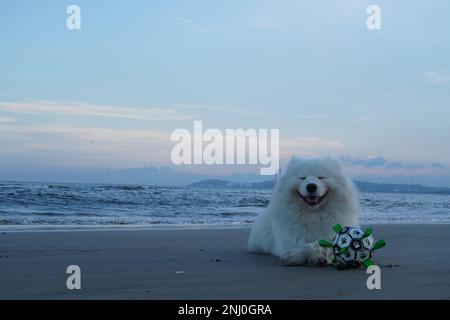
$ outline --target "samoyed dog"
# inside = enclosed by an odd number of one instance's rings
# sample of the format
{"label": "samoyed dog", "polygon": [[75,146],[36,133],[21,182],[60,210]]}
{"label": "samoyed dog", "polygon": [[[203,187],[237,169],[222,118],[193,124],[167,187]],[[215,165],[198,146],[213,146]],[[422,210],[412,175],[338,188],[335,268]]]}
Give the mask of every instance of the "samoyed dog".
{"label": "samoyed dog", "polygon": [[343,174],[339,162],[329,158],[307,160],[293,157],[289,163],[285,171],[278,179],[268,208],[258,216],[252,228],[248,243],[248,250],[251,252],[271,254],[280,257],[283,265],[325,265],[331,263],[332,255],[331,249],[320,247],[317,241],[323,239],[332,240],[334,233],[332,227],[337,224],[345,225],[359,225],[357,215],[359,210],[358,205],[358,193],[353,183]]}

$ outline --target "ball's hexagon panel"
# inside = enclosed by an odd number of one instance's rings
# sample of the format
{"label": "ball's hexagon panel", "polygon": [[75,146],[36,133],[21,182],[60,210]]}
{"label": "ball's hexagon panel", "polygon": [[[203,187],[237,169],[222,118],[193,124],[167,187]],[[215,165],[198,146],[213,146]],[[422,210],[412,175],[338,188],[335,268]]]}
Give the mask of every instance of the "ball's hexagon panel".
{"label": "ball's hexagon panel", "polygon": [[359,240],[353,240],[351,243],[350,247],[356,251],[362,248],[363,246],[361,241]]}
{"label": "ball's hexagon panel", "polygon": [[369,236],[369,237],[362,239],[362,241],[363,247],[369,250],[373,250],[372,249],[374,245],[374,240],[372,236]]}
{"label": "ball's hexagon panel", "polygon": [[360,239],[362,238],[364,234],[364,230],[360,228],[353,227],[349,229],[348,234],[354,239]]}
{"label": "ball's hexagon panel", "polygon": [[356,253],[353,249],[349,248],[348,249],[344,254],[343,252],[340,256],[342,259],[343,260],[348,263],[349,262],[356,259]]}
{"label": "ball's hexagon panel", "polygon": [[350,243],[351,243],[352,239],[349,235],[344,233],[345,234],[339,234],[337,238],[336,237],[335,242],[334,244],[338,245],[341,248],[345,248],[349,247]]}
{"label": "ball's hexagon panel", "polygon": [[370,258],[371,256],[371,251],[366,249],[362,248],[356,252],[356,260],[360,262],[364,261],[365,260]]}

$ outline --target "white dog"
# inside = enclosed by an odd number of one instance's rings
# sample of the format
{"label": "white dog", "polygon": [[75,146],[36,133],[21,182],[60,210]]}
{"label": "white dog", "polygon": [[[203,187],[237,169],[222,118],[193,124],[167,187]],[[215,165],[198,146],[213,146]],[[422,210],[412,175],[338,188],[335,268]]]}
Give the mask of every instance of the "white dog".
{"label": "white dog", "polygon": [[334,234],[332,227],[338,223],[343,226],[350,225],[359,225],[357,217],[358,209],[358,199],[356,189],[351,181],[343,174],[339,162],[330,158],[306,160],[293,157],[285,171],[278,179],[269,205],[266,211],[258,216],[251,232],[248,244],[248,250],[252,252],[269,253],[281,258],[283,265],[315,265],[331,263],[332,251],[328,248],[323,248],[318,245],[318,240],[324,239],[331,240]]}

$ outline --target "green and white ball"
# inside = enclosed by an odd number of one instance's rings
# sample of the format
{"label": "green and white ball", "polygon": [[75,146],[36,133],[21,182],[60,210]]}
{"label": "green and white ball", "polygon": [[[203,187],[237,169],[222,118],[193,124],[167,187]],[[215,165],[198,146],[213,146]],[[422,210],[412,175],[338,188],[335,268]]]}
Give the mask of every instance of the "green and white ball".
{"label": "green and white ball", "polygon": [[356,266],[371,258],[374,250],[374,240],[372,235],[364,237],[365,232],[362,228],[354,226],[348,226],[343,228],[336,235],[332,243],[332,247],[335,257],[337,263],[343,265],[354,265]]}

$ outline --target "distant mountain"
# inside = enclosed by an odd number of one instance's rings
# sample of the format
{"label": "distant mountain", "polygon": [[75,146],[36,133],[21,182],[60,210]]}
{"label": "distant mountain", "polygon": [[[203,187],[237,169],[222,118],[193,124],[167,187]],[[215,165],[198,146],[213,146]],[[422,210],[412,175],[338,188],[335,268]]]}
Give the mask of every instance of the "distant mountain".
{"label": "distant mountain", "polygon": [[254,186],[260,184],[258,183],[241,183],[218,179],[209,179],[190,184],[189,187],[193,187],[212,188],[257,188]]}
{"label": "distant mountain", "polygon": [[399,193],[405,193],[428,194],[450,194],[450,188],[436,187],[432,187],[426,186],[419,184],[399,184],[379,183],[367,182],[357,180],[353,181],[361,192],[376,192]]}
{"label": "distant mountain", "polygon": [[12,170],[0,166],[0,181],[52,182],[53,183],[99,183],[122,184],[149,185],[182,186],[207,179],[221,179],[243,183],[247,181],[258,182],[272,178],[267,176],[262,176],[252,173],[237,173],[226,175],[187,172],[168,167],[156,167],[151,165],[144,167],[117,169],[89,169],[79,168],[45,167],[19,168]]}
{"label": "distant mountain", "polygon": [[236,188],[257,189],[272,189],[275,185],[275,180],[270,180],[261,182],[253,183],[241,183],[218,179],[208,179],[204,180],[190,184],[189,183],[188,187],[211,188]]}
{"label": "distant mountain", "polygon": [[[397,184],[377,183],[367,182],[355,180],[354,183],[361,192],[396,193],[432,194],[450,194],[450,188],[446,188],[430,187],[417,184],[410,185],[406,184]],[[275,180],[271,180],[255,183],[241,183],[217,179],[209,179],[187,185],[190,187],[215,188],[235,188],[258,189],[273,189],[275,185]]]}
{"label": "distant mountain", "polygon": [[[244,188],[272,189],[274,185],[274,176],[262,176],[256,173],[213,174],[214,170],[206,173],[198,173],[182,171],[174,167],[160,167],[152,166],[118,169],[104,169],[70,168],[52,166],[8,167],[0,165],[0,181],[14,181],[64,183],[96,183],[119,184],[150,185],[181,186],[191,185],[196,186]],[[362,192],[396,192],[419,193],[450,194],[450,176],[394,176],[390,177],[378,176],[354,176],[353,178]]]}
{"label": "distant mountain", "polygon": [[375,183],[384,184],[401,184],[412,185],[417,184],[441,188],[450,188],[450,175],[443,174],[437,175],[388,175],[390,176],[382,175],[366,175],[359,175],[353,176],[354,181],[355,180]]}

